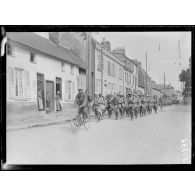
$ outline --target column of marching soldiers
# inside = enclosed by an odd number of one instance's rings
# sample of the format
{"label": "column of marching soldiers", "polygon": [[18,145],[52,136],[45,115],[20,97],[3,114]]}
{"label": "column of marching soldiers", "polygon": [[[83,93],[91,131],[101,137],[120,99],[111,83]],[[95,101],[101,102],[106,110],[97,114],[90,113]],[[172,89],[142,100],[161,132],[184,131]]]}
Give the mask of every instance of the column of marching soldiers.
{"label": "column of marching soldiers", "polygon": [[116,120],[126,117],[130,118],[131,120],[136,119],[139,117],[142,117],[153,113],[151,112],[157,113],[158,107],[162,107],[162,101],[155,96],[147,96],[143,95],[131,94],[126,95],[126,96],[115,93],[116,94],[110,95],[108,95],[104,96],[100,94],[101,95],[93,95],[91,99],[92,104],[91,105],[92,110],[93,112],[94,110],[97,121],[101,121],[104,117],[107,112],[110,119],[114,115]]}

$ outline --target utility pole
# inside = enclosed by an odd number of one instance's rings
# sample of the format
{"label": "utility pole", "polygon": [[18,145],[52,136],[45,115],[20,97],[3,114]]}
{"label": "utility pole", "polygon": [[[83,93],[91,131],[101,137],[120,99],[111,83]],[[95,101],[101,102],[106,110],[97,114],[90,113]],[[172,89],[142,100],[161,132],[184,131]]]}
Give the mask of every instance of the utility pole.
{"label": "utility pole", "polygon": [[86,85],[87,83],[86,88],[86,90],[87,88],[90,94],[92,91],[91,72],[91,48],[92,50],[91,45],[91,40],[92,42],[91,37],[91,32],[86,32],[86,56],[87,72],[87,76],[86,80],[87,78]]}
{"label": "utility pole", "polygon": [[147,51],[146,53],[146,91],[145,92],[147,96]]}
{"label": "utility pole", "polygon": [[104,57],[105,43],[105,39],[104,37],[101,43],[100,56],[101,54],[101,94],[103,95],[104,79],[103,81],[104,77],[103,79],[103,75],[104,71],[103,73],[104,67]]}

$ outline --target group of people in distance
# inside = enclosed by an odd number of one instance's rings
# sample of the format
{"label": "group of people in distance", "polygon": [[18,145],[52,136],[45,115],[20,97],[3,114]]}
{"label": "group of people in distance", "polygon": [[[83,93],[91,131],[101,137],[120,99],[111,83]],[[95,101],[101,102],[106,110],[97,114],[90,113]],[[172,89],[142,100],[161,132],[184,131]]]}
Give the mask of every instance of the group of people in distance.
{"label": "group of people in distance", "polygon": [[155,113],[157,113],[158,107],[162,107],[162,101],[155,96],[151,97],[152,96],[148,96],[133,94],[131,93],[127,95],[121,95],[117,93],[111,94],[104,96],[102,94],[96,95],[98,94],[90,95],[89,94],[87,89],[84,93],[83,89],[79,89],[79,92],[75,99],[74,105],[79,107],[78,108],[78,114],[80,115],[82,114],[84,118],[86,117],[93,111],[95,112],[95,116],[97,120],[98,121],[102,121],[106,113],[107,113],[110,119],[114,114],[116,121],[120,118],[129,117],[132,121],[134,118],[137,119],[139,115],[140,117],[144,116],[148,114],[152,114],[153,109]]}

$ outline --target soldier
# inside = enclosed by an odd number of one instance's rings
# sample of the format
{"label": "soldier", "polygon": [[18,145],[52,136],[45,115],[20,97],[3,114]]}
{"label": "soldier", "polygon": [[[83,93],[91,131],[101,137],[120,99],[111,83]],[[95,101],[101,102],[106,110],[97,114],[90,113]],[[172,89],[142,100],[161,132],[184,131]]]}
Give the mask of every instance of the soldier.
{"label": "soldier", "polygon": [[143,95],[140,95],[140,116],[141,118],[144,114],[144,99]]}
{"label": "soldier", "polygon": [[74,104],[74,105],[78,107],[78,111],[79,117],[82,113],[84,119],[87,118],[88,114],[87,105],[88,100],[87,102],[87,95],[83,92],[83,88],[79,88],[79,91],[75,99]]}
{"label": "soldier", "polygon": [[128,102],[129,113],[130,115],[132,121],[134,117],[134,107],[133,98],[133,94],[131,93],[130,92]]}
{"label": "soldier", "polygon": [[124,111],[127,117],[129,117],[128,106],[128,101],[126,96],[124,96]]}
{"label": "soldier", "polygon": [[150,105],[149,96],[147,96],[146,103],[146,110],[147,114],[150,114]]}
{"label": "soldier", "polygon": [[117,121],[119,117],[119,99],[118,95],[114,94],[112,102],[115,115],[116,119]]}
{"label": "soldier", "polygon": [[154,96],[154,101],[153,108],[155,112],[156,113],[157,113],[158,107],[158,103],[157,96]]}
{"label": "soldier", "polygon": [[149,100],[149,113],[152,114],[152,97],[150,97]]}
{"label": "soldier", "polygon": [[101,119],[102,115],[102,111],[100,105],[100,99],[98,95],[96,93],[94,100],[94,108],[95,116],[96,116],[98,123]]}
{"label": "soldier", "polygon": [[124,115],[124,100],[123,95],[120,95],[119,98],[119,109],[121,117],[121,119]]}
{"label": "soldier", "polygon": [[106,97],[107,101],[107,105],[106,109],[108,112],[109,118],[111,118],[113,109],[112,102],[112,96],[111,95],[107,95],[107,99]]}
{"label": "soldier", "polygon": [[103,120],[105,112],[106,112],[106,106],[107,102],[104,96],[101,95],[100,98],[100,104],[102,112],[102,120]]}
{"label": "soldier", "polygon": [[139,102],[136,95],[135,94],[134,105],[134,109],[135,117],[137,120],[139,109]]}

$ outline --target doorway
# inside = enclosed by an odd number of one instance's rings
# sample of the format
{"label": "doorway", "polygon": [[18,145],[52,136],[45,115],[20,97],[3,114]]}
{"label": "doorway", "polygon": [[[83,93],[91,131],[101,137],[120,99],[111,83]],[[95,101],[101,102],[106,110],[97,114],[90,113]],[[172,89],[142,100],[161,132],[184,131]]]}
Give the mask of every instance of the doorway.
{"label": "doorway", "polygon": [[46,80],[46,104],[48,111],[54,111],[54,82],[52,81]]}
{"label": "doorway", "polygon": [[56,96],[58,91],[59,91],[59,94],[62,99],[62,79],[57,77],[56,78]]}
{"label": "doorway", "polygon": [[40,73],[37,73],[37,99],[38,111],[42,111],[45,110],[45,97],[44,82],[44,75]]}

